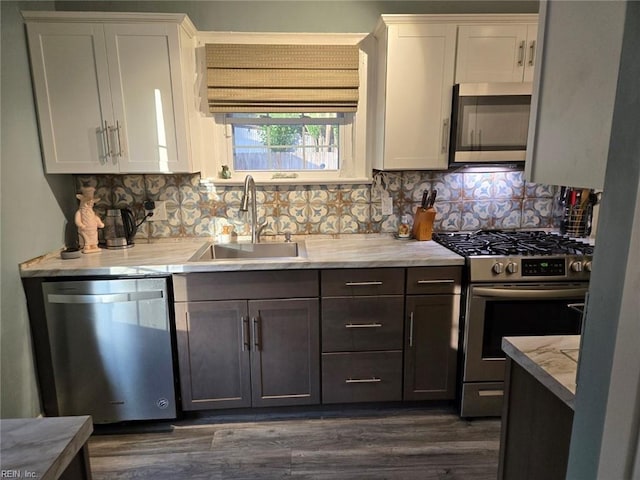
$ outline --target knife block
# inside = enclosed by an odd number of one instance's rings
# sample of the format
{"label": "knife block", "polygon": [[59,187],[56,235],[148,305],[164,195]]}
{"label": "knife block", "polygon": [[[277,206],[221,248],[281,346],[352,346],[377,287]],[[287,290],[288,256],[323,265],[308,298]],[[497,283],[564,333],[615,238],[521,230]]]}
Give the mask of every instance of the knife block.
{"label": "knife block", "polygon": [[435,208],[426,208],[418,207],[415,213],[412,232],[414,238],[420,241],[427,241],[432,239],[433,225],[436,213]]}

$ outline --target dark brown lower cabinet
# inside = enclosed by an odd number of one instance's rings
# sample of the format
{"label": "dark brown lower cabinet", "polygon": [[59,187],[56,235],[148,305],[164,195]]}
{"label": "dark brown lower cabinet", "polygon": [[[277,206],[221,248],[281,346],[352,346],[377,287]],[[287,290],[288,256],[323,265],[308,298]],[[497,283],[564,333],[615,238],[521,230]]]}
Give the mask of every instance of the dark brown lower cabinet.
{"label": "dark brown lower cabinet", "polygon": [[459,295],[415,295],[406,297],[406,314],[404,356],[404,400],[447,400],[455,398],[458,336]]}
{"label": "dark brown lower cabinet", "polygon": [[176,303],[176,321],[183,410],[192,410],[257,406],[308,405],[320,403],[319,351],[319,299],[296,298],[292,299],[213,301]]}

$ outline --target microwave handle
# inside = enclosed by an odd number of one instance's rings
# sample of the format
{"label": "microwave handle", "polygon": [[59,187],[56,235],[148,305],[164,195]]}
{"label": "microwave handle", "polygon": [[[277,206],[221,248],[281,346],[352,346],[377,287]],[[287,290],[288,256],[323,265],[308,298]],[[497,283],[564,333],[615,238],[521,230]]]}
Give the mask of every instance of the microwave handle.
{"label": "microwave handle", "polygon": [[568,288],[548,290],[526,289],[508,289],[481,287],[474,287],[472,295],[484,297],[503,298],[534,299],[548,299],[574,297],[579,297],[584,296],[587,291],[587,288]]}
{"label": "microwave handle", "polygon": [[446,155],[448,147],[449,123],[449,119],[447,118],[443,120],[443,129],[442,138],[441,153]]}

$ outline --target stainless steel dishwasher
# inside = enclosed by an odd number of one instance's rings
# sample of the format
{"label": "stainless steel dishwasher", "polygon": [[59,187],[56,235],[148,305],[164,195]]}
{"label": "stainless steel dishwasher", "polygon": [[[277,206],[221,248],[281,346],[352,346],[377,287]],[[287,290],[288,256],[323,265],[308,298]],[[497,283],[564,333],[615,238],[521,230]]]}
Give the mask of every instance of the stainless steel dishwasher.
{"label": "stainless steel dishwasher", "polygon": [[171,337],[166,278],[145,278],[141,279],[99,280],[60,282],[46,282],[42,283],[59,415],[92,415],[94,423],[110,423],[131,420],[166,419],[175,418],[176,412]]}

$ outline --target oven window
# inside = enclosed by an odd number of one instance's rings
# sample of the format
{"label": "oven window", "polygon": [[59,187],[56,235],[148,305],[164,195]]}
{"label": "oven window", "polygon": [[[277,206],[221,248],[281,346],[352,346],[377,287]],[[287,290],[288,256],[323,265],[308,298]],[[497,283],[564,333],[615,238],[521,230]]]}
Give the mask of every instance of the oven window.
{"label": "oven window", "polygon": [[581,315],[567,306],[572,300],[564,299],[560,300],[512,301],[486,301],[485,310],[482,358],[506,358],[501,346],[502,337],[509,336],[565,335],[580,334]]}

